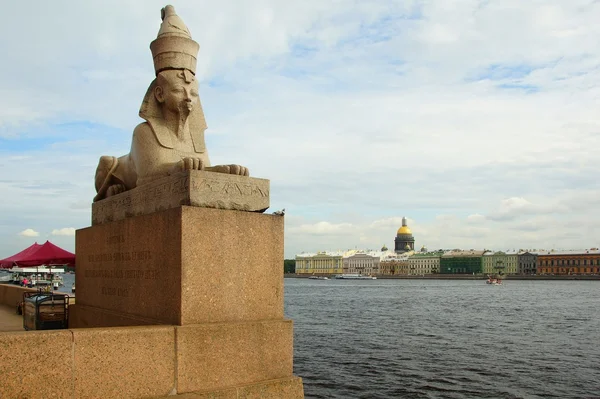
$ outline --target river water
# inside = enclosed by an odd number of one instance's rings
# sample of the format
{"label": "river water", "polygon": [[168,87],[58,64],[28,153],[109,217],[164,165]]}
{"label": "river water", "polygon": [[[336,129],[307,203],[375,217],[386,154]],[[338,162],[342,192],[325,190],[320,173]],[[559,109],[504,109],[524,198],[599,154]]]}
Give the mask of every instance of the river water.
{"label": "river water", "polygon": [[600,398],[600,281],[505,281],[503,286],[489,286],[482,280],[372,280],[368,281],[285,279],[285,315],[294,321],[294,373],[304,379],[305,398]]}
{"label": "river water", "polygon": [[64,285],[60,287],[59,287],[57,291],[71,294],[72,290],[72,285],[75,281],[75,274],[61,274],[63,281]]}

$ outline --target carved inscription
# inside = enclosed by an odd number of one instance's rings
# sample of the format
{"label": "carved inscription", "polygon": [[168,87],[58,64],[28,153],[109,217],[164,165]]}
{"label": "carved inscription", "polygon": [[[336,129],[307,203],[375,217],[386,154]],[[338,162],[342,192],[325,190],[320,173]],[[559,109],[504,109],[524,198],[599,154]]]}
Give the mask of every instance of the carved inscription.
{"label": "carved inscription", "polygon": [[[86,278],[94,279],[95,278],[101,278],[106,280],[113,279],[134,279],[157,280],[160,278],[159,270],[121,269],[105,269],[101,270],[85,270],[84,274]],[[129,288],[116,287],[112,286],[102,286],[100,293],[104,296],[114,296],[126,298],[130,297],[130,292]]]}
{"label": "carved inscription", "polygon": [[128,288],[124,288],[106,287],[103,286],[101,289],[101,294],[107,296],[129,297],[129,290]]}
{"label": "carved inscription", "polygon": [[207,189],[212,192],[231,195],[233,194],[245,197],[252,196],[269,197],[269,190],[260,188],[260,187],[254,184],[225,181],[218,179],[213,179],[204,178],[200,179],[194,179],[192,183],[192,190],[196,190],[200,191]]}
{"label": "carved inscription", "polygon": [[118,252],[108,253],[92,254],[88,255],[88,261],[93,263],[96,262],[118,262],[129,261],[150,260],[152,259],[152,255],[151,251],[133,251],[129,252]]}
{"label": "carved inscription", "polygon": [[86,278],[120,279],[138,279],[155,280],[159,278],[159,270],[120,269],[92,269],[88,270],[85,270],[84,274]]}

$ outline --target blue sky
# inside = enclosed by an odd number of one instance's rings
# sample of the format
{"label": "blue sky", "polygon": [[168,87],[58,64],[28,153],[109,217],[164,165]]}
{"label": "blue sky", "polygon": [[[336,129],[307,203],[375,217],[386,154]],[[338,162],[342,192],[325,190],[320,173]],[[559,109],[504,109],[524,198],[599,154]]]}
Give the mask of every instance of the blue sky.
{"label": "blue sky", "polygon": [[[600,4],[590,1],[384,1],[265,1],[173,2],[200,47],[197,76],[208,127],[206,138],[212,163],[238,163],[249,167],[253,176],[270,179],[272,211],[286,207],[286,258],[303,251],[390,247],[402,216],[407,216],[418,245],[433,248],[586,248],[600,246],[597,203],[600,195],[596,149],[600,141],[600,48],[598,44]],[[148,45],[157,35],[163,3],[156,1],[57,2],[11,3],[4,6],[8,17],[0,27],[1,40],[0,87],[0,257],[9,256],[36,241],[50,240],[73,251],[75,230],[89,225],[95,166],[100,155],[122,155],[129,150],[132,129],[140,122],[137,112],[154,72]]]}

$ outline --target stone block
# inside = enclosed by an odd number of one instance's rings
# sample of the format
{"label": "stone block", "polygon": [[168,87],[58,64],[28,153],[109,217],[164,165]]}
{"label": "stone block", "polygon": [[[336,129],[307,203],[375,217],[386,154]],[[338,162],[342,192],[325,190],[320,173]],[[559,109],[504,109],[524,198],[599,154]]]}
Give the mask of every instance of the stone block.
{"label": "stone block", "polygon": [[77,269],[77,304],[107,310],[131,319],[145,319],[148,323],[177,325],[218,322],[261,320],[277,320],[283,318],[283,235],[284,217],[250,212],[183,206],[147,215],[138,216],[78,230],[76,237]]}
{"label": "stone block", "polygon": [[[176,399],[267,399],[304,399],[302,379],[295,376],[290,377],[274,380],[264,381],[248,385],[243,385],[232,388],[228,388],[220,390],[202,391],[197,391],[188,393],[180,394],[174,397]],[[173,396],[166,396],[160,398],[173,398]]]}
{"label": "stone block", "polygon": [[17,285],[7,284],[0,284],[0,304],[8,305],[9,306],[14,307],[23,300],[23,294],[26,292],[36,292],[36,289],[28,288],[21,287]]}
{"label": "stone block", "polygon": [[73,345],[73,338],[71,332],[66,330],[54,331],[6,332],[0,334],[0,398],[26,398],[30,399],[43,398],[74,398],[72,378],[74,370],[72,361]]}
{"label": "stone block", "polygon": [[177,353],[177,393],[183,393],[198,391],[211,391],[269,380],[291,377],[293,372],[293,345],[292,322],[287,320],[271,321],[236,323],[214,323],[176,327]]}
{"label": "stone block", "polygon": [[178,207],[184,205],[209,208],[225,209],[256,212],[263,212],[270,206],[270,180],[228,174],[200,171],[182,171],[167,177],[161,178],[130,190],[93,203],[92,208],[92,225],[101,224],[124,219],[128,217],[149,214],[161,210]]}
{"label": "stone block", "polygon": [[155,321],[129,315],[103,309],[82,305],[69,305],[69,328],[83,328],[116,327],[135,326],[156,325],[161,324]]}
{"label": "stone block", "polygon": [[303,399],[304,395],[302,379],[298,377],[292,377],[276,380],[240,387],[237,390],[237,399],[279,399],[283,398],[288,399]]}
{"label": "stone block", "polygon": [[175,364],[174,347],[174,328],[166,326],[83,329],[71,329],[75,346],[74,352],[75,374],[74,373],[75,389],[74,398],[139,398],[168,395],[174,389]]}
{"label": "stone block", "polygon": [[108,224],[104,224],[83,229],[76,231],[77,272],[76,276],[77,294],[77,304],[94,307],[124,314],[124,315],[155,320],[159,324],[179,324],[179,309],[181,302],[181,273],[179,272],[181,260],[181,207],[153,214],[131,218]]}
{"label": "stone block", "polygon": [[198,392],[188,393],[177,395],[174,399],[238,399],[237,392],[237,388],[230,388],[232,389],[227,389],[215,391],[207,392]]}
{"label": "stone block", "polygon": [[217,322],[283,319],[284,304],[283,300],[284,218],[279,216],[246,212],[182,207],[181,293],[181,325],[209,322]]}

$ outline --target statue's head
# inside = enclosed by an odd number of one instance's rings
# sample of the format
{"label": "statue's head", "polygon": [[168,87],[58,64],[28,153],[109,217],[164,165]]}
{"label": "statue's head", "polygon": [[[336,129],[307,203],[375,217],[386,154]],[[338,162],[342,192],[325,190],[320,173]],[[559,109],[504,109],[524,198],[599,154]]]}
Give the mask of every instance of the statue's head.
{"label": "statue's head", "polygon": [[157,76],[153,91],[154,96],[160,107],[169,112],[177,112],[185,116],[189,115],[199,102],[198,83],[193,74],[187,69],[181,70],[165,70],[160,72]]}
{"label": "statue's head", "polygon": [[195,76],[197,54],[200,46],[193,40],[187,27],[176,13],[172,6],[167,6],[161,10],[162,23],[156,39],[150,43],[156,77],[149,86],[141,106],[139,116],[150,123],[161,145],[172,149],[167,139],[169,127],[164,126],[164,111],[175,112],[187,118],[194,143],[195,152],[205,152],[204,135],[206,124],[199,99],[198,90],[198,82]]}

